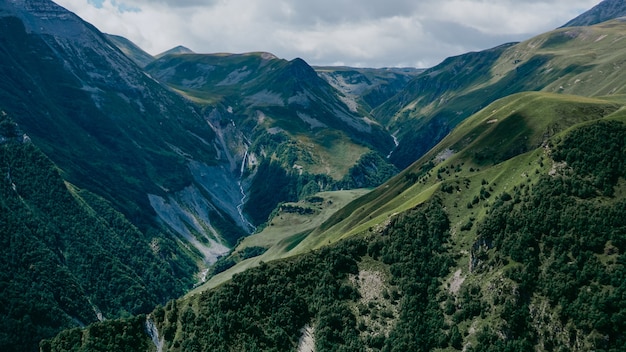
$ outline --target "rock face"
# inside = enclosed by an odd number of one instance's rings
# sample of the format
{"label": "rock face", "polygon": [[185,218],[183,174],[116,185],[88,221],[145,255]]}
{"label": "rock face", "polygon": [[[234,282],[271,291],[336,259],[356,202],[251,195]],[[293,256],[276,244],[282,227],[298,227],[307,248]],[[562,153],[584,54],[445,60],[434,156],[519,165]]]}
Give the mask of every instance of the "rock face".
{"label": "rock face", "polygon": [[619,0],[605,0],[588,11],[575,18],[564,25],[563,27],[588,26],[614,19],[626,16],[626,2]]}
{"label": "rock face", "polygon": [[[209,262],[222,253],[240,236],[249,231],[236,210],[241,198],[237,170],[231,170],[228,160],[220,156],[227,155],[211,126],[192,104],[151,78],[107,39],[104,35],[72,13],[50,1],[17,0],[0,3],[0,59],[5,64],[0,69],[0,105],[32,139],[63,171],[64,176],[68,181],[105,197],[143,230],[153,228],[187,239],[187,226],[170,226],[174,217],[184,222],[191,221],[194,228],[203,229],[196,236],[198,253],[212,254],[203,258]],[[161,208],[153,209],[150,195],[166,200],[187,199],[189,192],[201,198],[196,204],[206,204],[211,211],[211,217],[192,204],[168,207],[172,210],[181,209],[177,214],[165,214]],[[205,165],[203,179],[224,179],[211,194],[201,190],[212,187],[203,185],[193,173],[194,165]],[[212,195],[221,192],[234,194],[221,200]],[[218,172],[214,178],[211,170]]]}

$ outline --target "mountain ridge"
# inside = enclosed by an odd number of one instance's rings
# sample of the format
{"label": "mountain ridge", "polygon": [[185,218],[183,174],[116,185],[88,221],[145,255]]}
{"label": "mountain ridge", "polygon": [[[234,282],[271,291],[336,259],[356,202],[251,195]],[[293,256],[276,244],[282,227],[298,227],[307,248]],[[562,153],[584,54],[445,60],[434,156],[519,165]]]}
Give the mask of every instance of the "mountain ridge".
{"label": "mountain ridge", "polygon": [[[364,71],[349,73],[312,68],[301,59],[286,61],[265,54],[169,55],[152,63],[149,76],[99,31],[44,1],[15,1],[0,6],[0,87],[0,103],[19,124],[0,120],[2,152],[39,147],[52,162],[2,158],[2,220],[19,231],[3,231],[9,271],[1,273],[2,282],[43,284],[37,292],[30,286],[12,286],[0,339],[6,348],[16,348],[14,337],[36,350],[34,339],[50,337],[60,329],[94,321],[99,308],[106,318],[124,317],[65,331],[39,345],[42,351],[70,349],[129,350],[294,349],[304,330],[318,350],[548,350],[561,345],[571,350],[618,349],[626,342],[619,316],[623,315],[623,218],[626,137],[620,39],[624,24],[618,20],[587,27],[562,28],[519,43],[450,58],[406,82],[406,76],[386,76]],[[177,300],[163,301],[190,286],[194,273],[232,248],[212,269],[240,273]],[[315,194],[329,185],[349,188],[380,183],[396,172],[387,161],[410,166],[375,190]],[[365,100],[351,95],[350,79],[367,87],[387,87]],[[433,148],[414,144],[410,133],[429,138]],[[35,333],[13,336],[17,324]],[[267,219],[259,234],[240,239]],[[39,281],[41,267],[58,270]],[[29,300],[39,292],[45,297],[29,307]],[[284,229],[288,221],[299,221],[301,228]],[[48,20],[45,34],[36,24]],[[310,174],[315,167],[333,170]],[[382,104],[397,88],[401,93]],[[198,71],[188,76],[183,74],[188,67]],[[19,174],[22,165],[33,175]]]}
{"label": "mountain ridge", "polygon": [[566,27],[585,26],[593,25],[604,22],[608,20],[615,19],[621,17],[626,16],[626,4],[620,0],[604,0],[589,10],[568,22],[560,28]]}

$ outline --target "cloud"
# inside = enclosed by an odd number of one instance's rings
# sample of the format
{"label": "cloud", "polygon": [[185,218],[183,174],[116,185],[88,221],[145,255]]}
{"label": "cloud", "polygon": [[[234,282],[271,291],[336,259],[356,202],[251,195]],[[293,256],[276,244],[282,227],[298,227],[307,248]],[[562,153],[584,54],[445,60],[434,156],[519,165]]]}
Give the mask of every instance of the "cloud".
{"label": "cloud", "polygon": [[584,11],[596,5],[601,0],[420,0],[325,0],[307,1],[285,0],[56,0],[59,4],[71,10],[104,32],[125,36],[150,53],[156,54],[178,45],[184,45],[197,52],[235,52],[268,51],[287,59],[300,57],[312,64],[325,65],[338,63],[356,66],[414,66],[425,67],[435,65],[448,56],[489,48],[510,41],[519,41],[560,26]]}

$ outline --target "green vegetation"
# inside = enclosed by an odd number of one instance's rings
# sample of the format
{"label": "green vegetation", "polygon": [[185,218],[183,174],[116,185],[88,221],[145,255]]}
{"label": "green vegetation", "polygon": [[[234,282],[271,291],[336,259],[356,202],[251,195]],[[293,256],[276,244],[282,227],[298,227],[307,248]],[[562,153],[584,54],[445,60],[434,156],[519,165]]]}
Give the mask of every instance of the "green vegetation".
{"label": "green vegetation", "polygon": [[[342,209],[314,231],[297,234],[298,244],[289,250],[300,255],[267,263],[232,276],[231,280],[211,289],[205,289],[156,309],[149,316],[155,321],[166,350],[215,349],[294,350],[306,326],[310,327],[317,351],[337,350],[346,351],[376,350],[395,351],[466,350],[470,351],[583,350],[611,351],[625,349],[624,302],[624,256],[626,244],[623,224],[626,189],[626,129],[617,106],[610,102],[530,93],[503,101],[497,116],[491,106],[458,128],[466,134],[452,134],[418,164]],[[518,155],[497,157],[486,163],[475,156],[503,131],[493,124],[503,122],[507,125],[521,119],[527,127],[521,130],[527,147],[517,150]],[[326,201],[317,195],[302,203],[289,205],[274,216],[302,216]],[[385,290],[372,288],[357,279],[365,271],[374,272],[388,282]],[[572,109],[565,114],[554,114],[560,101]],[[66,338],[60,335],[44,344],[65,344]],[[463,146],[459,152],[441,154],[452,145]],[[510,115],[507,104],[515,104],[519,113]],[[364,209],[381,208],[370,219]],[[371,289],[383,296],[380,300],[369,297]],[[352,228],[352,237],[348,236],[337,228]],[[338,219],[348,213],[357,213],[354,218]],[[317,242],[320,238],[331,239],[332,244]]]}
{"label": "green vegetation", "polygon": [[[236,350],[291,351],[296,347],[303,327],[308,324],[315,325],[315,345],[317,350],[354,351],[379,347],[380,341],[376,339],[361,340],[355,317],[351,308],[359,297],[359,292],[347,278],[358,273],[358,262],[371,255],[391,267],[392,278],[404,292],[399,304],[405,313],[398,318],[399,326],[384,343],[386,350],[392,351],[421,346],[428,348],[447,344],[443,331],[446,327],[433,294],[438,284],[436,278],[445,272],[451,261],[444,248],[447,237],[448,220],[439,203],[435,201],[430,204],[412,211],[396,219],[385,234],[368,240],[358,238],[287,260],[266,264],[234,276],[232,280],[214,290],[206,291],[181,301],[172,301],[163,307],[157,308],[150,316],[155,322],[164,339],[166,350]],[[71,341],[71,335],[64,333],[41,346],[70,346],[74,348],[87,348],[83,343]],[[87,328],[86,337],[96,328],[115,336],[117,328],[103,329],[97,324]],[[428,320],[417,335],[411,328],[415,322]],[[136,337],[135,344],[140,346],[146,339],[145,335]],[[116,341],[109,334],[101,337],[102,341]],[[127,321],[130,332],[136,320]],[[125,322],[110,322],[114,327]]]}
{"label": "green vegetation", "polygon": [[268,53],[246,53],[248,54],[169,55],[154,62],[145,68],[154,76],[201,105],[215,127],[226,133],[237,135],[240,142],[235,146],[228,145],[239,153],[243,139],[249,142],[248,153],[256,158],[256,164],[245,170],[244,176],[250,176],[249,195],[244,210],[256,226],[262,225],[277,205],[283,202],[293,202],[320,191],[354,188],[376,187],[396,173],[397,169],[381,156],[392,148],[392,140],[379,124],[367,119],[368,114],[359,114],[347,108],[330,85],[319,77],[313,68],[300,59],[289,61],[279,59]]}
{"label": "green vegetation", "polygon": [[[315,163],[312,154],[282,133],[273,135],[267,134],[257,140],[251,150],[260,154],[264,150],[274,150],[274,154],[271,159],[262,161],[255,170],[255,174],[250,187],[249,199],[244,208],[255,224],[260,225],[267,221],[274,208],[284,202],[294,202],[305,198],[318,192],[345,189],[370,188],[378,186],[397,173],[397,169],[374,152],[364,153],[348,171],[341,180],[335,180],[326,173],[316,174],[309,172],[307,167]],[[260,208],[258,204],[266,205]]]}
{"label": "green vegetation", "polygon": [[[369,192],[369,190],[361,189],[357,190],[322,192],[295,203],[282,203],[271,215],[266,226],[257,233],[241,239],[230,254],[220,259],[211,269],[207,283],[193,290],[193,294],[215,287],[230,279],[233,274],[239,273],[251,267],[257,266],[264,262],[268,262],[292,256],[297,253],[293,251],[309,234],[313,229],[352,200]],[[283,211],[286,209],[307,209],[303,211]],[[264,253],[257,255],[251,255],[260,252],[262,248]]]}
{"label": "green vegetation", "polygon": [[[497,270],[505,264],[500,258],[510,258],[511,263],[504,267],[504,273],[519,288],[511,300],[506,300],[500,316],[502,324],[499,328],[506,338],[498,337],[494,327],[483,329],[477,337],[479,345],[476,351],[527,350],[538,344],[548,351],[553,349],[620,350],[626,348],[626,337],[623,317],[626,313],[626,302],[622,299],[626,291],[624,256],[626,245],[623,229],[623,220],[626,215],[624,199],[604,198],[612,195],[619,179],[625,177],[626,125],[615,123],[600,122],[575,129],[557,145],[554,154],[557,161],[566,159],[570,170],[554,176],[544,176],[531,188],[517,189],[511,200],[495,202],[490,214],[478,229],[479,241],[491,248],[484,254],[486,262],[475,265]],[[536,300],[544,297],[550,309],[542,312],[536,311]],[[537,324],[550,319],[547,330]]]}
{"label": "green vegetation", "polygon": [[1,134],[0,153],[0,172],[2,179],[0,190],[0,264],[3,269],[0,275],[0,286],[3,292],[0,298],[0,349],[7,351],[36,350],[39,340],[56,335],[62,329],[94,322],[100,313],[109,318],[149,312],[156,304],[181,295],[191,283],[189,273],[196,269],[195,263],[187,259],[169,237],[155,232],[146,236],[130,223],[105,200],[64,182],[54,166],[32,143],[24,142],[17,126],[3,113],[0,117]]}
{"label": "green vegetation", "polygon": [[74,351],[78,352],[97,351],[149,351],[151,346],[151,341],[146,335],[146,319],[145,315],[139,315],[123,321],[108,321],[104,323],[96,323],[85,330],[77,328],[63,331],[55,341],[43,341],[40,346],[40,352],[61,351]]}
{"label": "green vegetation", "polygon": [[410,83],[405,90],[375,109],[374,116],[390,131],[397,131],[400,144],[389,159],[400,169],[406,168],[442,140],[455,126],[494,101],[520,92],[537,91],[591,97],[611,96],[624,93],[625,72],[614,69],[621,66],[626,52],[620,38],[626,25],[619,19],[588,27],[574,28],[561,28],[516,44],[508,44],[484,51],[448,58],[438,65],[427,70]]}
{"label": "green vegetation", "polygon": [[[149,79],[116,50],[109,58],[95,47],[73,47],[61,37],[53,39],[27,31],[19,18],[1,17],[0,101],[19,118],[20,127],[0,113],[0,266],[0,350],[82,351],[104,350],[210,350],[293,351],[306,338],[320,351],[543,351],[617,351],[626,349],[626,227],[626,119],[622,49],[623,20],[590,27],[559,29],[528,41],[452,58],[418,76],[405,91],[382,104],[389,92],[364,96],[357,114],[344,102],[352,98],[333,91],[303,60],[284,61],[262,52],[243,55],[169,55],[150,64],[150,72],[200,105],[192,105]],[[245,210],[261,232],[245,238],[217,206],[205,214],[234,250],[207,271],[208,282],[178,299],[190,285],[198,254],[162,231],[145,195],[152,194],[164,199],[199,182],[189,168],[195,164],[235,168],[245,150],[246,162],[241,167],[241,187],[250,190]],[[400,173],[384,157],[393,146],[387,130],[398,134],[401,143],[388,158],[405,170]],[[374,190],[316,193],[322,190],[379,186]],[[126,70],[111,74],[111,59]],[[380,122],[368,120],[370,107]]]}

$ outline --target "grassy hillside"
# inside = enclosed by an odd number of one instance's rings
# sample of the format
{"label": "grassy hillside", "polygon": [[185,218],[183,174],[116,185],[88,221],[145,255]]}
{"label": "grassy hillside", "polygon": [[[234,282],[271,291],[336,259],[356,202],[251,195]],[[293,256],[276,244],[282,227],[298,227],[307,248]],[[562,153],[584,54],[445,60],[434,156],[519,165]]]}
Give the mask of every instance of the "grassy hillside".
{"label": "grassy hillside", "polygon": [[155,57],[149,54],[135,44],[129,40],[123,37],[115,35],[110,34],[106,34],[107,39],[110,41],[118,48],[128,57],[134,61],[137,65],[143,68],[155,60]]}
{"label": "grassy hillside", "polygon": [[[619,99],[595,99],[544,93],[523,93],[497,101],[470,118],[409,169],[335,213],[291,250],[291,259],[267,263],[233,276],[230,282],[157,308],[146,320],[157,327],[156,343],[166,350],[238,348],[292,350],[308,340],[320,351],[341,349],[348,351],[463,350],[482,351],[550,350],[557,348],[575,351],[624,349],[626,342],[622,316],[626,310],[623,299],[625,238],[623,228],[626,175],[626,114]],[[42,345],[47,348],[69,340],[68,333]],[[146,344],[146,334],[134,342]]]}
{"label": "grassy hillside", "polygon": [[291,250],[307,237],[309,233],[332,215],[351,201],[369,192],[365,189],[325,192],[316,194],[298,202],[281,204],[273,213],[266,227],[259,232],[247,237],[240,242],[229,255],[221,259],[208,271],[209,281],[192,291],[191,295],[217,286],[228,280],[234,275],[250,268],[257,266],[262,262],[268,262],[292,256]]}
{"label": "grassy hillside", "polygon": [[[317,237],[318,245],[323,244],[326,238],[334,239],[359,232],[383,222],[385,218],[410,208],[430,197],[432,193],[444,186],[449,187],[450,183],[480,181],[488,174],[503,180],[517,173],[534,174],[534,168],[517,165],[500,165],[513,157],[535,150],[545,144],[550,137],[578,123],[604,117],[619,110],[623,105],[615,101],[542,93],[520,93],[495,102],[461,124],[440,143],[416,163],[379,188],[340,211],[311,235],[309,241]],[[459,196],[457,203],[461,207],[473,199]]]}
{"label": "grassy hillside", "polygon": [[485,51],[465,54],[447,59],[439,65],[426,71],[410,83],[406,90],[376,109],[374,116],[391,131],[398,131],[399,146],[393,153],[390,160],[401,168],[408,166],[428,151],[460,122],[496,100],[518,92],[539,91],[579,95],[589,97],[622,94],[624,89],[624,74],[621,68],[625,53],[622,34],[626,24],[619,19],[589,27],[575,27],[558,29],[517,44],[509,44]]}

